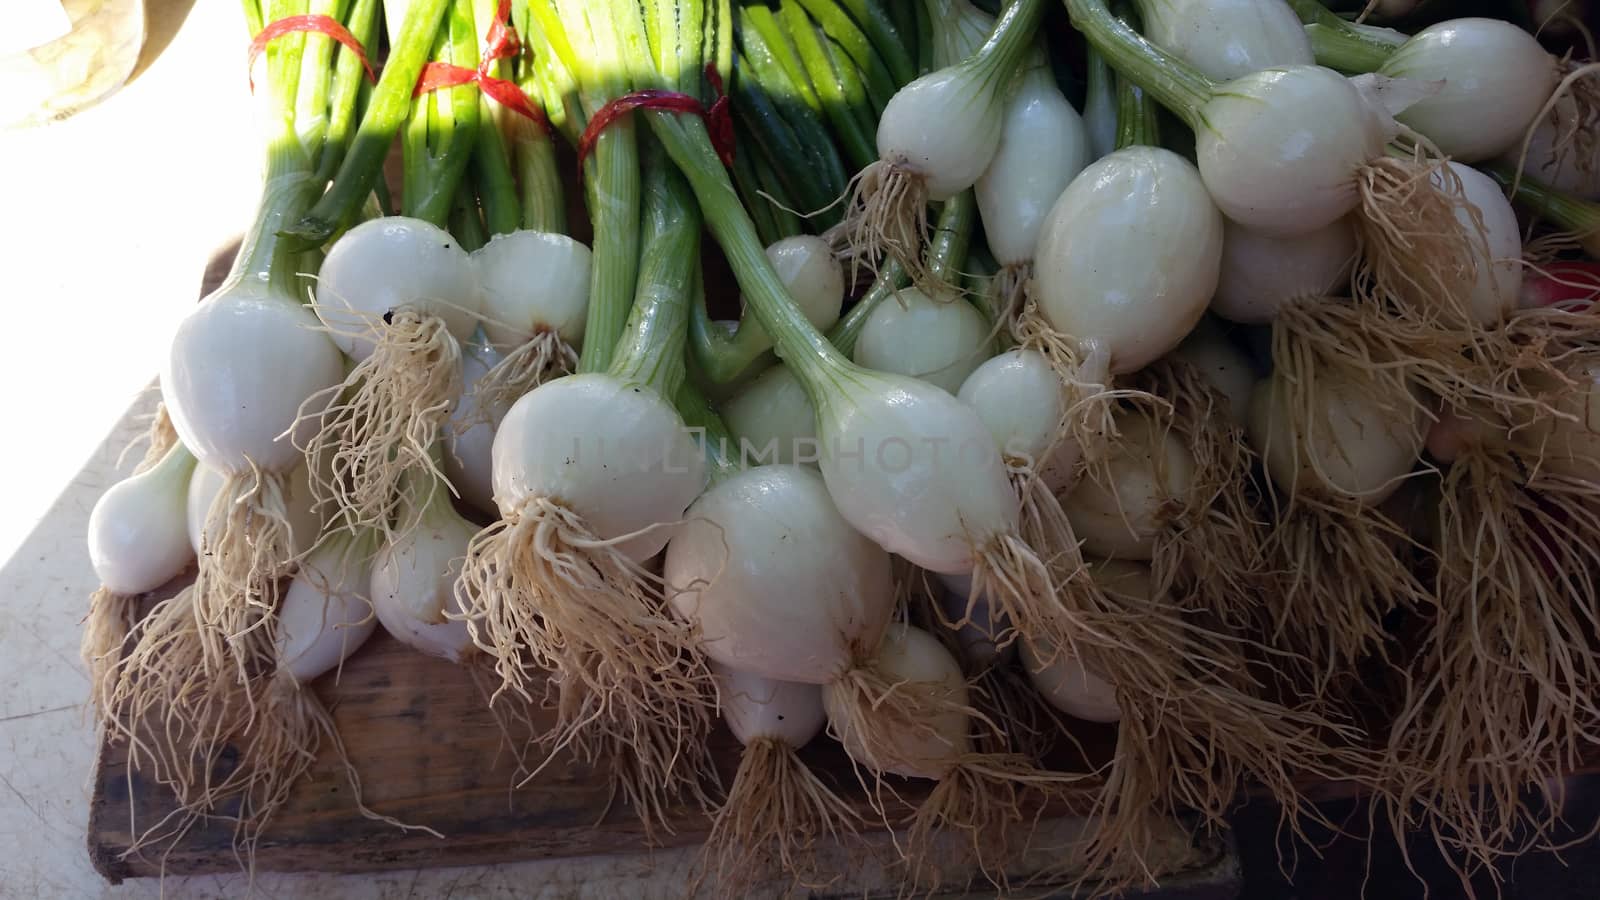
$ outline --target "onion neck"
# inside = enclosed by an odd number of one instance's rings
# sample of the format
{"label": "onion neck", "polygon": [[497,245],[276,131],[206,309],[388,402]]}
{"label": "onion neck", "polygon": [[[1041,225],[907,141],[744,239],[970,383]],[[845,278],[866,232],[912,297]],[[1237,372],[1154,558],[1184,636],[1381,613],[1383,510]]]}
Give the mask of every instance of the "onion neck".
{"label": "onion neck", "polygon": [[671,402],[686,378],[684,355],[690,309],[704,289],[699,264],[701,218],[686,184],[658,150],[644,155],[643,250],[634,300],[608,373],[629,383],[649,387]]}
{"label": "onion neck", "polygon": [[972,58],[962,64],[974,66],[992,84],[1004,84],[1009,82],[1031,49],[1043,16],[1044,0],[1016,0],[1006,7],[997,20],[993,32]]}
{"label": "onion neck", "polygon": [[926,252],[926,263],[929,277],[937,284],[949,285],[954,289],[959,289],[977,215],[975,192],[970,188],[952,197],[943,204],[937,224]]}
{"label": "onion neck", "polygon": [[1397,45],[1378,40],[1345,25],[1328,25],[1320,23],[1306,25],[1305,29],[1317,64],[1348,74],[1357,74],[1377,71],[1395,52]]}
{"label": "onion neck", "polygon": [[827,336],[831,344],[846,356],[853,356],[855,346],[866,323],[875,309],[886,299],[892,296],[907,284],[908,279],[904,268],[890,255],[885,260],[870,288],[830,330]]}
{"label": "onion neck", "polygon": [[[402,143],[404,188],[402,192],[403,214],[446,228],[453,203],[469,162],[473,158],[480,122],[480,100],[478,87],[470,84],[426,93],[415,98],[407,118]],[[452,0],[444,28],[437,37],[434,59],[470,69],[478,68],[478,40],[470,0]]]}
{"label": "onion neck", "polygon": [[1288,4],[1303,23],[1317,63],[1347,73],[1362,73],[1376,71],[1406,39],[1406,35],[1388,30],[1356,25],[1340,17],[1317,0],[1288,0]]}
{"label": "onion neck", "polygon": [[1083,118],[1090,140],[1091,159],[1097,159],[1113,150],[1116,142],[1117,114],[1116,76],[1100,53],[1091,46],[1086,51],[1086,92],[1084,104]]}
{"label": "onion neck", "polygon": [[254,221],[244,236],[228,279],[229,283],[265,284],[272,293],[297,300],[298,249],[279,234],[300,218],[315,200],[318,184],[313,177],[314,163],[296,127],[296,89],[302,56],[286,43],[285,48],[268,47],[268,93],[263,121],[268,138],[266,163],[261,196]]}
{"label": "onion neck", "polygon": [[1177,115],[1192,128],[1203,127],[1201,109],[1213,96],[1217,85],[1196,69],[1153,45],[1111,13],[1103,0],[1065,0],[1073,24],[1113,70],[1148,92],[1157,101]]}
{"label": "onion neck", "polygon": [[711,485],[742,471],[741,456],[734,451],[737,443],[721,417],[713,409],[701,391],[686,379],[679,387],[674,398],[674,405],[688,428],[696,432],[708,461]]}
{"label": "onion neck", "polygon": [[931,50],[930,67],[936,69],[958,64],[982,47],[987,37],[994,30],[995,19],[976,7],[970,0],[923,0],[921,6],[931,27]]}
{"label": "onion neck", "polygon": [[1154,103],[1149,94],[1129,79],[1117,76],[1115,89],[1117,122],[1115,149],[1120,150],[1136,146],[1158,147],[1161,143],[1158,117]]}
{"label": "onion neck", "polygon": [[723,385],[733,382],[751,368],[762,355],[772,349],[770,339],[758,328],[747,327],[743,322],[731,333],[711,318],[703,298],[691,309],[690,336],[690,349],[698,366],[714,384]]}

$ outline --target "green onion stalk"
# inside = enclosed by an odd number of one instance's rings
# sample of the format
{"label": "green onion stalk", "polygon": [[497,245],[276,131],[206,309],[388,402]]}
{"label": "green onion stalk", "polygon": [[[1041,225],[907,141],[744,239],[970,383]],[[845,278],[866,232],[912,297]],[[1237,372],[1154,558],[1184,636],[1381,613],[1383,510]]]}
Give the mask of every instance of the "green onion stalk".
{"label": "green onion stalk", "polygon": [[[403,169],[401,214],[446,227],[460,185],[473,157],[482,120],[481,93],[476,85],[470,84],[430,91],[415,98],[403,127],[401,142]],[[432,60],[474,70],[479,65],[479,36],[470,0],[452,0],[440,33],[436,36]]]}
{"label": "green onion stalk", "polygon": [[[586,195],[594,232],[592,279],[579,372],[604,372],[610,367],[633,297],[639,259],[640,199],[639,155],[633,120],[627,115],[609,122],[595,139],[592,153],[583,161]],[[626,54],[632,51],[588,4],[579,0],[528,0],[531,17],[550,52],[543,56],[541,77],[548,86],[544,94],[547,103],[560,96],[560,112],[553,119],[568,135],[579,135],[604,105],[631,90]]]}
{"label": "green onion stalk", "polygon": [[[643,140],[642,252],[635,298],[607,370],[548,380],[517,402],[501,422],[495,438],[494,476],[500,520],[472,538],[455,595],[473,640],[495,666],[502,692],[522,703],[540,704],[547,683],[558,688],[555,723],[539,739],[552,755],[576,752],[580,759],[617,773],[622,791],[651,832],[684,795],[708,803],[700,789],[710,772],[708,734],[715,702],[693,632],[664,613],[663,586],[643,565],[666,545],[670,528],[705,487],[706,461],[672,404],[686,382],[684,357],[689,305],[698,291],[701,222],[692,196],[662,155]],[[606,24],[591,11],[590,26]]]}
{"label": "green onion stalk", "polygon": [[[778,355],[800,382],[815,411],[821,469],[828,494],[846,522],[879,545],[935,572],[969,575],[974,585],[971,603],[985,597],[1001,623],[994,636],[1001,647],[1023,637],[1069,644],[1070,630],[1060,615],[1056,590],[1065,577],[1020,538],[1020,508],[994,440],[978,413],[941,389],[916,379],[870,371],[854,364],[817,329],[788,292],[769,259],[700,118],[661,111],[640,112],[687,179],[755,317],[773,339]],[[648,28],[631,2],[603,5],[633,52],[635,84],[698,93],[703,62],[700,29],[709,12],[726,10],[726,4],[659,3],[649,9],[654,25]],[[896,739],[919,729],[915,721],[866,728],[867,710],[881,710],[875,699],[881,676],[872,675],[879,648],[861,647],[856,672],[825,689],[835,726],[844,731],[853,756],[879,769],[927,772],[926,764],[909,761]],[[1058,780],[1031,767],[959,753],[938,768],[950,788],[918,812],[926,824],[971,825],[964,814],[945,805],[963,800],[974,816],[995,812],[983,807],[998,795],[1023,783],[1046,790]],[[953,453],[934,451],[933,446],[967,448],[972,454],[958,464]],[[1011,7],[1008,16],[1026,15],[1027,3]]]}
{"label": "green onion stalk", "polygon": [[549,233],[567,233],[566,204],[554,138],[552,106],[559,107],[559,101],[549,102],[546,92],[552,89],[541,76],[541,69],[535,59],[535,40],[528,36],[534,27],[527,3],[518,2],[513,5],[513,21],[522,39],[518,54],[511,60],[501,61],[497,66],[513,70],[516,82],[535,107],[543,109],[549,126],[544,126],[508,111],[501,112],[521,194],[522,228]]}
{"label": "green onion stalk", "polygon": [[1288,4],[1303,23],[1318,63],[1351,73],[1376,71],[1408,37],[1404,34],[1390,29],[1359,25],[1341,17],[1317,0],[1288,0]]}
{"label": "green onion stalk", "polygon": [[[772,177],[761,177],[761,187],[774,197],[789,198],[783,205],[809,213],[815,210],[814,226],[825,229],[838,221],[839,216],[828,208],[844,189],[847,177],[841,155],[820,115],[807,105],[798,87],[792,83],[747,16],[742,16],[738,30],[741,48],[730,87],[733,108],[738,121],[748,130],[759,153],[750,163],[759,171],[766,170]],[[770,205],[768,200],[758,204],[751,198],[749,206]]]}
{"label": "green onion stalk", "polygon": [[341,228],[354,219],[381,179],[383,162],[413,107],[413,92],[423,68],[435,49],[435,41],[453,0],[411,0],[400,28],[391,37],[391,48],[377,84],[329,188],[308,212],[282,230],[302,246],[322,246]]}

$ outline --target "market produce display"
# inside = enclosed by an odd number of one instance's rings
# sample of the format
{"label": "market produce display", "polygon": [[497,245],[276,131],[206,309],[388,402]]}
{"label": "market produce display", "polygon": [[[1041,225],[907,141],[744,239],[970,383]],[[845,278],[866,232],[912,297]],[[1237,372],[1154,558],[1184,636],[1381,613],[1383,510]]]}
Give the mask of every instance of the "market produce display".
{"label": "market produce display", "polygon": [[[833,885],[823,845],[879,854],[911,891],[934,891],[952,856],[1002,891],[1043,810],[1085,815],[1080,883],[1106,894],[1160,883],[1153,846],[1171,818],[1215,831],[1246,792],[1271,798],[1291,831],[1324,820],[1309,798],[1320,782],[1353,782],[1399,832],[1429,832],[1464,879],[1556,838],[1558,777],[1594,758],[1600,726],[1600,318],[1600,72],[1562,42],[1584,32],[1570,24],[1537,35],[1524,19],[1432,18],[1402,2],[1336,12],[1312,0],[917,0],[246,0],[251,77],[267,142],[260,206],[229,276],[173,335],[144,460],[93,509],[88,540],[97,577],[82,638],[95,713],[141,775],[175,795],[175,815],[139,826],[134,849],[168,846],[203,818],[229,821],[244,864],[319,753],[338,757],[361,815],[432,833],[361,802],[361,767],[314,689],[377,632],[465,668],[499,723],[549,723],[514,751],[522,790],[555,758],[593,765],[650,837],[686,802],[711,822],[696,884],[731,897],[762,879]],[[835,740],[854,764],[851,779],[811,769],[802,750]],[[720,779],[709,736],[724,722],[744,749]],[[909,779],[933,783],[914,803],[895,790]],[[883,850],[858,839],[883,828],[900,835]]]}

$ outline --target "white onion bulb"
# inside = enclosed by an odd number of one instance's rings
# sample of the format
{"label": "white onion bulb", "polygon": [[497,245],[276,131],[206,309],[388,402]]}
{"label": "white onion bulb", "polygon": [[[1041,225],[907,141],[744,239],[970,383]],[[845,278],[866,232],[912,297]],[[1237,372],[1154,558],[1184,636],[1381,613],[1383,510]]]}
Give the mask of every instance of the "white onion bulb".
{"label": "white onion bulb", "polygon": [[1019,265],[1032,260],[1040,232],[1056,198],[1089,161],[1088,135],[1084,123],[1056,85],[1045,62],[1041,60],[1019,79],[1017,89],[1006,103],[999,146],[988,168],[975,184],[975,195],[988,247],[1001,266]]}
{"label": "white onion bulb", "polygon": [[[284,482],[283,491],[285,517],[291,532],[290,545],[295,555],[304,553],[316,543],[321,532],[322,523],[315,509],[310,487],[307,467],[302,459],[302,464],[294,468]],[[187,537],[195,554],[201,553],[201,544],[206,520],[214,500],[224,485],[225,475],[201,464],[193,470],[187,489],[186,518]]]}
{"label": "white onion bulb", "polygon": [[1369,161],[1379,156],[1398,130],[1388,113],[1348,79],[1331,70],[1313,65],[1265,69],[1227,83],[1199,112],[1209,126],[1196,132],[1196,158],[1207,189],[1224,215],[1243,226],[1280,235],[1304,233],[1326,227],[1353,210],[1358,200],[1355,173]]}
{"label": "white onion bulb", "polygon": [[1071,478],[1081,457],[1081,446],[1059,427],[1066,417],[1070,399],[1060,378],[1041,353],[1027,349],[1012,349],[987,360],[972,373],[961,386],[958,397],[979,415],[1008,460],[1027,461],[1053,486],[1064,486]]}
{"label": "white onion bulb", "polygon": [[591,250],[567,235],[521,230],[496,236],[470,255],[482,290],[483,332],[500,351],[508,351],[530,340],[538,331],[554,331],[571,346],[579,346],[584,334],[590,285]]}
{"label": "white onion bulb", "polygon": [[[345,376],[339,350],[322,330],[316,316],[292,297],[279,296],[268,284],[243,281],[217,290],[183,320],[174,338],[161,375],[161,389],[175,432],[202,464],[229,474],[246,474],[254,467],[271,472],[287,472],[303,458],[301,447],[313,432],[316,407],[304,406],[308,419],[299,419],[306,400],[339,384]],[[320,405],[332,399],[331,390]]]}
{"label": "white onion bulb", "polygon": [[854,361],[866,368],[919,378],[955,394],[970,374],[990,355],[991,327],[980,312],[962,298],[953,296],[935,299],[915,287],[903,289],[874,309],[863,326],[855,347]]}
{"label": "white onion bulb", "polygon": [[191,474],[196,468],[196,458],[181,444],[174,445],[153,467],[116,483],[97,500],[89,516],[87,533],[90,561],[102,586],[113,594],[134,595],[152,591],[176,577],[195,557],[188,540],[185,507]]}
{"label": "white onion bulb", "polygon": [[1193,366],[1209,384],[1223,395],[1228,405],[1226,412],[1229,420],[1242,428],[1248,419],[1249,401],[1256,383],[1256,375],[1248,357],[1231,342],[1218,326],[1208,320],[1203,320],[1200,324],[1172,355],[1181,361]]}
{"label": "white onion bulb", "polygon": [[1072,492],[1062,499],[1062,508],[1088,554],[1119,559],[1150,560],[1156,536],[1169,527],[1168,510],[1174,500],[1183,501],[1191,487],[1195,471],[1195,459],[1170,430],[1161,429],[1144,416],[1121,415],[1116,418],[1121,440],[1113,444],[1104,464],[1106,475],[1082,478]]}
{"label": "white onion bulb", "polygon": [[1016,534],[1021,509],[996,446],[981,418],[948,392],[914,378],[857,370],[831,385],[817,408],[822,473],[837,508],[854,527],[883,547],[936,574],[972,572],[984,545],[996,536]]}
{"label": "white onion bulb", "polygon": [[483,291],[473,261],[449,233],[423,220],[397,216],[368,220],[350,229],[334,243],[322,265],[316,287],[317,311],[340,350],[359,363],[371,356],[385,316],[405,308],[440,318],[457,342],[466,342],[476,327],[483,308]]}
{"label": "white onion bulb", "polygon": [[[1003,632],[1011,624],[1006,620],[997,620],[986,597],[980,595],[971,604],[971,621],[954,630],[964,661],[977,670],[985,669],[1010,656],[1018,642],[1009,642],[1004,649],[997,647],[993,636]],[[972,580],[969,574],[940,574],[935,576],[941,585],[938,599],[944,614],[952,621],[958,621],[967,616],[972,592]]]}
{"label": "white onion bulb", "polygon": [[[1035,646],[1025,641],[1021,649],[1025,670],[1043,698],[1058,710],[1084,721],[1112,723],[1121,720],[1122,712],[1117,700],[1115,687],[1099,676],[1087,670],[1080,659],[1063,650],[1049,645]],[[1154,597],[1154,584],[1148,567],[1140,563],[1115,560],[1108,560],[1089,566],[1089,572],[1097,587],[1109,594],[1122,594],[1144,600]]]}
{"label": "white onion bulb", "polygon": [[886,105],[879,119],[876,142],[881,160],[923,178],[929,201],[944,201],[972,186],[988,167],[999,145],[1005,105],[999,101],[1001,85],[980,66],[954,65],[922,76],[901,88]]}
{"label": "white onion bulb", "polygon": [[1149,147],[1132,147],[1112,153],[1084,169],[1055,202],[1035,253],[1036,293],[1041,314],[1055,330],[1083,341],[1100,343],[1110,354],[1112,373],[1135,372],[1177,345],[1203,314],[1216,286],[1223,240],[1223,221],[1193,165],[1170,151]]}
{"label": "white onion bulb", "polygon": [[713,485],[690,508],[667,549],[663,573],[673,611],[699,627],[702,650],[713,661],[735,669],[782,681],[818,684],[835,680],[852,666],[857,648],[874,646],[894,611],[889,555],[852,528],[838,512],[821,478],[807,467],[763,466],[742,471]]}
{"label": "white onion bulb", "polygon": [[1380,72],[1389,76],[1441,83],[1439,90],[1398,115],[1400,121],[1431,139],[1443,153],[1462,163],[1482,162],[1502,154],[1526,134],[1538,112],[1560,80],[1555,59],[1528,32],[1508,22],[1483,18],[1461,18],[1438,23],[1416,33],[1382,64]]}
{"label": "white onion bulb", "polygon": [[370,597],[377,619],[393,637],[424,653],[459,662],[472,645],[466,622],[450,617],[460,612],[453,592],[469,542],[478,529],[460,517],[438,497],[428,505],[416,527],[398,535],[394,543],[382,547],[371,563]]}
{"label": "white onion bulb", "polygon": [[637,562],[659,553],[668,540],[668,529],[648,527],[676,522],[705,486],[706,468],[704,454],[671,404],[649,389],[630,385],[610,375],[581,373],[546,382],[517,401],[502,421],[493,444],[494,498],[503,518],[512,518],[533,497],[559,501],[581,517],[597,538],[608,540],[644,531],[618,545],[617,550]]}
{"label": "white onion bulb", "polygon": [[1425,414],[1406,398],[1376,398],[1374,384],[1361,382],[1331,369],[1317,374],[1320,417],[1314,425],[1298,421],[1299,413],[1288,408],[1289,393],[1276,373],[1258,385],[1252,397],[1248,433],[1274,483],[1285,489],[1331,492],[1375,504],[1390,496],[1421,455],[1427,429]]}
{"label": "white onion bulb", "polygon": [[[1518,308],[1523,277],[1521,229],[1511,203],[1493,179],[1471,167],[1448,161],[1447,166],[1460,179],[1466,203],[1475,208],[1478,214],[1476,224],[1469,209],[1457,206],[1454,211],[1455,217],[1465,231],[1474,238],[1472,245],[1475,276],[1466,302],[1471,315],[1479,324],[1490,325],[1500,322]],[[1478,223],[1482,224],[1485,241],[1481,244],[1476,240]],[[1442,174],[1434,173],[1433,183],[1443,185]]]}
{"label": "white onion bulb", "polygon": [[474,508],[491,515],[497,512],[493,497],[492,464],[492,449],[495,433],[506,409],[482,410],[475,391],[477,384],[501,359],[499,353],[489,346],[473,343],[464,347],[461,358],[463,391],[454,408],[444,431],[445,451],[443,455],[445,474],[462,499]]}
{"label": "white onion bulb", "polygon": [[303,685],[332,670],[354,653],[374,632],[378,623],[365,596],[368,585],[368,555],[365,549],[354,547],[347,541],[324,542],[302,565],[285,593],[278,610],[276,641],[279,671],[292,677]]}
{"label": "white onion bulb", "polygon": [[1291,300],[1343,295],[1357,251],[1355,229],[1347,216],[1321,228],[1299,234],[1283,235],[1258,232],[1228,220],[1225,224],[1220,274],[1209,308],[1221,318],[1244,324],[1265,324],[1275,319],[1280,307]]}
{"label": "white onion bulb", "polygon": [[1213,80],[1226,81],[1276,65],[1311,65],[1314,61],[1311,45],[1298,16],[1283,0],[1144,0],[1137,4],[1143,23],[1143,33],[1152,43],[1185,61]]}
{"label": "white onion bulb", "polygon": [[[1525,159],[1526,174],[1561,191],[1589,200],[1600,199],[1600,143],[1591,144],[1595,149],[1585,155],[1582,151],[1582,142],[1573,140],[1568,131],[1582,131],[1586,126],[1580,122],[1576,105],[1570,96],[1563,96],[1548,115],[1540,119],[1534,128],[1524,158],[1522,141],[1515,141],[1501,158],[1501,162],[1514,167]],[[1558,151],[1557,146],[1564,143],[1564,147]]]}
{"label": "white onion bulb", "polygon": [[[935,720],[911,731],[886,728],[872,736],[874,741],[890,745],[892,759],[874,760],[867,756],[861,737],[847,727],[849,720],[838,693],[830,687],[823,687],[824,706],[843,747],[856,761],[880,771],[912,777],[938,779],[972,749],[968,716],[958,708],[968,704],[968,692],[960,664],[934,636],[909,625],[897,624],[888,629],[871,665],[887,682],[898,684],[897,691],[919,692],[938,699],[940,708]],[[870,705],[857,711],[870,723],[877,710]]]}
{"label": "white onion bulb", "polygon": [[817,455],[815,412],[801,382],[787,366],[778,364],[761,373],[723,405],[721,412],[731,434],[748,454],[748,463],[767,462],[788,465],[804,462],[815,466]]}
{"label": "white onion bulb", "polygon": [[818,685],[784,682],[733,670],[713,663],[712,667],[717,682],[722,717],[741,744],[748,745],[760,739],[776,740],[793,749],[804,747],[821,731],[826,722],[821,689]]}

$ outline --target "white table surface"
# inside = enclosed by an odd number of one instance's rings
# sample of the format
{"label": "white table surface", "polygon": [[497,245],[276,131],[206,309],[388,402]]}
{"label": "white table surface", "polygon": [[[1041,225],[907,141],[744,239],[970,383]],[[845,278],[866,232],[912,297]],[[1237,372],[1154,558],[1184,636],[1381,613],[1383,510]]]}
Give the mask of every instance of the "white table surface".
{"label": "white table surface", "polygon": [[[206,261],[248,222],[258,185],[259,158],[244,67],[245,29],[237,2],[199,0],[167,50],[123,92],[67,121],[32,131],[0,132],[0,259],[4,264],[5,341],[0,356],[0,377],[13,427],[0,451],[0,686],[0,869],[0,898],[155,897],[160,884],[141,879],[110,887],[91,869],[85,845],[95,734],[84,709],[87,681],[78,657],[78,625],[95,585],[83,540],[88,512],[103,490],[130,469],[136,455],[118,469],[116,455],[141,430],[134,417],[154,406],[151,386],[174,325],[193,304]],[[683,885],[684,854],[657,853],[653,860],[616,858],[537,864],[398,872],[374,876],[258,876],[256,891],[266,897],[676,896]],[[236,897],[246,892],[239,877],[168,878],[168,897]]]}

